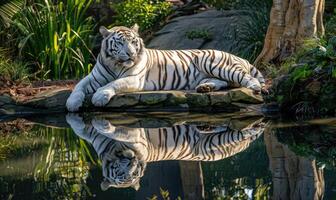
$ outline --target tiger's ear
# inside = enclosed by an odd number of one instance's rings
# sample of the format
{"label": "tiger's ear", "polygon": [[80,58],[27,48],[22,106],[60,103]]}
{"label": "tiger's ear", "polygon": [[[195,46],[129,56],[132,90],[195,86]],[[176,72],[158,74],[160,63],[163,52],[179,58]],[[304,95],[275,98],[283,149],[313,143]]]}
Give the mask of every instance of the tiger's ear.
{"label": "tiger's ear", "polygon": [[139,25],[136,23],[130,28],[137,33],[139,32]]}
{"label": "tiger's ear", "polygon": [[140,184],[138,180],[134,185],[130,186],[135,190],[138,191],[140,188]]}
{"label": "tiger's ear", "polygon": [[99,31],[101,35],[105,38],[106,37],[111,33],[106,27],[102,26],[100,26]]}
{"label": "tiger's ear", "polygon": [[103,180],[101,183],[101,187],[102,191],[106,191],[108,189],[113,185],[106,180]]}

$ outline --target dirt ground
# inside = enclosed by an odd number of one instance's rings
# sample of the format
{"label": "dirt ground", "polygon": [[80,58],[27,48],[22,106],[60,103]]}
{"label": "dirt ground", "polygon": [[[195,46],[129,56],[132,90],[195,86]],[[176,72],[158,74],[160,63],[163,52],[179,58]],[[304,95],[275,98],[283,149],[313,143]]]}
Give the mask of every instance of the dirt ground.
{"label": "dirt ground", "polygon": [[0,95],[5,95],[5,94],[10,96],[17,100],[22,101],[28,100],[37,94],[45,91],[59,89],[72,89],[78,81],[79,80],[60,80],[56,81],[37,81],[27,84],[28,83],[22,84],[14,84],[10,83],[6,84],[0,84]]}

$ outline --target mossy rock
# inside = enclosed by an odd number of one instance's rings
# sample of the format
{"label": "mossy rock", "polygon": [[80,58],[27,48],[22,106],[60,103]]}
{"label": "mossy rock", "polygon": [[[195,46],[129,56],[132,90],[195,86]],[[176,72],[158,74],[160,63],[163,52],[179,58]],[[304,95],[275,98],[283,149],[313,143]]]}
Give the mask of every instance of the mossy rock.
{"label": "mossy rock", "polygon": [[[262,103],[264,99],[259,95],[254,94],[251,90],[244,88],[238,88],[230,90],[206,93],[197,93],[194,91],[143,91],[139,92],[116,94],[105,107],[101,108],[94,107],[91,103],[91,96],[87,97],[83,105],[82,111],[108,111],[112,112],[127,111],[181,111],[218,111],[231,112],[243,109],[247,109],[249,106]],[[7,96],[0,96],[0,109],[2,109],[4,114],[11,114],[22,113],[22,110],[33,114],[35,109],[36,113],[61,112],[66,112],[65,104],[67,99],[71,93],[71,90],[65,89],[58,89],[41,93],[24,102],[16,101]]]}

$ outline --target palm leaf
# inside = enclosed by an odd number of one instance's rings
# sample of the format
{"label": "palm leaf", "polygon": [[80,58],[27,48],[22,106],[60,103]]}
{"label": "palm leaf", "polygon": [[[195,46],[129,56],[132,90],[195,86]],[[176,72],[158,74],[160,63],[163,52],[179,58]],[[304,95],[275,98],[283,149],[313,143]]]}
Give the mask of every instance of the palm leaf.
{"label": "palm leaf", "polygon": [[24,0],[1,0],[0,5],[0,22],[2,27],[8,27],[9,25],[10,20],[22,7],[24,3]]}

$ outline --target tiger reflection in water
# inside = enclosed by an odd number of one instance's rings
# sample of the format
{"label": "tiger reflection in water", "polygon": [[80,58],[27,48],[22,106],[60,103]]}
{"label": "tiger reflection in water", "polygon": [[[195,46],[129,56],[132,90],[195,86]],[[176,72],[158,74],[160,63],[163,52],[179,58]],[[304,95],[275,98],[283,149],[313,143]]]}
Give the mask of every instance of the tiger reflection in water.
{"label": "tiger reflection in water", "polygon": [[105,178],[101,185],[103,190],[113,187],[123,188],[132,187],[138,190],[140,178],[144,175],[144,171],[148,162],[153,162],[165,160],[211,161],[214,161],[226,158],[244,150],[248,147],[250,143],[260,136],[264,132],[265,124],[259,120],[253,123],[241,130],[234,130],[225,125],[217,127],[206,128],[194,125],[176,125],[171,127],[159,128],[140,128],[118,127],[113,126],[109,121],[102,119],[93,119],[90,124],[85,124],[82,118],[75,114],[68,114],[66,119],[69,124],[77,135],[92,144],[102,162],[103,175]]}

